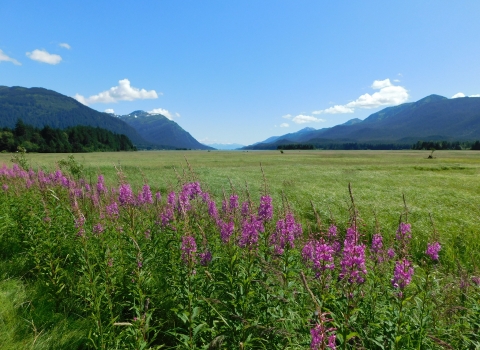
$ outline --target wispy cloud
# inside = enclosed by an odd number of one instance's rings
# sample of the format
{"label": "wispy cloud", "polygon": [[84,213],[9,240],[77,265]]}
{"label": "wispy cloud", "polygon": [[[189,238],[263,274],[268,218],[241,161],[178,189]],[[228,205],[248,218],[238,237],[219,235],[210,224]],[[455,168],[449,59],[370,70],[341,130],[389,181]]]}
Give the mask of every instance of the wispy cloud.
{"label": "wispy cloud", "polygon": [[131,101],[141,99],[154,99],[158,98],[158,95],[162,95],[162,93],[158,93],[154,90],[146,91],[148,90],[131,87],[130,82],[127,78],[122,80],[120,80],[118,86],[111,87],[110,89],[91,96],[87,98],[77,93],[74,97],[76,100],[86,105],[98,103],[115,103],[119,101]]}
{"label": "wispy cloud", "polygon": [[70,50],[71,48],[71,46],[67,43],[60,43],[59,46],[66,49]]}
{"label": "wispy cloud", "polygon": [[107,109],[103,112],[111,114],[115,114],[114,110],[110,108],[111,109]]}
{"label": "wispy cloud", "polygon": [[409,96],[407,91],[404,87],[392,84],[389,78],[384,80],[376,80],[372,83],[371,88],[378,91],[372,94],[367,93],[344,105],[336,105],[327,109],[314,111],[313,114],[330,114],[349,113],[353,113],[356,108],[370,109],[385,106],[391,106],[398,105],[407,101]]}
{"label": "wispy cloud", "polygon": [[282,118],[287,119],[292,119],[292,115],[290,114],[285,114],[287,115],[283,115]]}
{"label": "wispy cloud", "polygon": [[14,64],[15,65],[21,65],[21,63],[15,59],[10,57],[7,55],[0,49],[0,62],[4,61],[5,62],[10,62]]}
{"label": "wispy cloud", "polygon": [[280,124],[280,127],[283,128],[288,128],[289,126],[289,124],[287,123],[284,123]]}
{"label": "wispy cloud", "polygon": [[31,52],[26,52],[26,56],[35,61],[41,62],[42,63],[46,63],[51,65],[55,65],[61,62],[63,58],[59,55],[55,54],[51,54],[45,50],[44,49],[40,50],[36,49]]}
{"label": "wispy cloud", "polygon": [[325,122],[325,120],[320,118],[313,117],[313,116],[304,115],[300,114],[302,115],[298,115],[292,118],[292,121],[297,124],[301,124],[317,122]]}

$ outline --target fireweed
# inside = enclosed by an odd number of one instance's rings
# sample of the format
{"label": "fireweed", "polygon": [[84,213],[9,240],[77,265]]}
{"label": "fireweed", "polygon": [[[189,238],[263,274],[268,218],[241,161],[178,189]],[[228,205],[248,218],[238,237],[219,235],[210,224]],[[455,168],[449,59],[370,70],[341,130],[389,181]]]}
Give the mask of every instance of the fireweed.
{"label": "fireweed", "polygon": [[[433,349],[443,342],[454,348],[475,348],[480,341],[478,337],[478,302],[480,278],[474,268],[465,275],[465,287],[459,297],[441,263],[444,256],[438,238],[420,242],[421,250],[412,251],[410,223],[399,223],[397,231],[382,235],[367,226],[362,227],[362,237],[355,227],[335,226],[333,218],[324,220],[322,233],[312,233],[307,222],[299,220],[291,210],[275,211],[273,198],[265,193],[255,200],[239,193],[225,197],[225,210],[219,213],[215,197],[203,190],[196,179],[183,179],[176,191],[162,193],[146,184],[136,189],[121,178],[120,185],[109,189],[101,174],[92,186],[84,179],[75,179],[64,172],[26,171],[16,166],[0,168],[0,247],[3,273],[33,282],[27,289],[38,288],[48,302],[48,307],[36,307],[41,300],[32,299],[32,305],[22,317],[34,320],[40,334],[49,334],[48,326],[39,323],[38,310],[53,310],[48,319],[82,320],[88,329],[76,342],[78,348],[264,348],[273,349],[296,348],[326,349],[385,348],[412,348]],[[313,322],[308,319],[314,309],[320,310],[312,300],[329,312]],[[412,294],[413,286],[426,286],[424,294]],[[304,271],[311,289],[300,282],[299,274]],[[376,295],[376,307],[371,306],[372,294]],[[365,243],[364,236],[373,238]]]}

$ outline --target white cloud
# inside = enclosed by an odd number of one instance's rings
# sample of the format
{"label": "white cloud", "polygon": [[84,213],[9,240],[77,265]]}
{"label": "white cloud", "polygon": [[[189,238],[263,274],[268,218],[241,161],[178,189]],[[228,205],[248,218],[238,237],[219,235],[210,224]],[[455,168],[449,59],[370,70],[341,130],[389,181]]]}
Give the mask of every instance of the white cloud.
{"label": "white cloud", "polygon": [[171,114],[168,110],[161,108],[156,108],[147,112],[152,115],[156,115],[160,114],[166,117],[171,120],[173,120],[173,118]]}
{"label": "white cloud", "polygon": [[389,78],[384,80],[375,80],[372,85],[371,88],[374,89],[381,89],[387,87],[392,86],[392,85]]}
{"label": "white cloud", "polygon": [[114,110],[110,108],[111,109],[107,109],[103,112],[111,114],[115,114]]}
{"label": "white cloud", "polygon": [[[111,88],[96,95],[93,95],[87,98],[77,93],[74,97],[76,100],[86,105],[98,103],[115,103],[119,101],[131,101],[139,99],[154,99],[158,98],[158,93],[154,90],[148,91],[144,89],[139,89],[131,86],[129,79],[124,79],[119,81],[119,85]],[[160,95],[163,93],[159,93]]]}
{"label": "white cloud", "polygon": [[375,80],[371,87],[374,89],[379,89],[379,91],[371,95],[367,93],[367,94],[362,95],[354,101],[347,104],[344,106],[351,108],[367,108],[365,109],[377,108],[383,106],[387,106],[398,105],[407,101],[409,96],[407,91],[404,87],[392,85],[389,79],[386,79],[382,81]]}
{"label": "white cloud", "polygon": [[355,109],[340,105],[335,105],[335,106],[328,108],[324,110],[313,111],[312,114],[316,114],[314,115],[321,114],[337,114],[354,113],[354,110]]}
{"label": "white cloud", "polygon": [[291,119],[292,117],[292,115],[291,114],[287,114],[283,116],[282,117],[282,118],[287,119]]}
{"label": "white cloud", "polygon": [[[462,98],[467,96],[464,93],[460,92],[457,93],[451,97],[452,99],[457,98]],[[467,97],[480,97],[480,94],[472,94],[474,95],[470,95]]]}
{"label": "white cloud", "polygon": [[61,62],[63,58],[59,55],[55,54],[50,54],[45,50],[43,50],[36,49],[31,52],[26,52],[26,56],[33,60],[44,63],[55,65]]}
{"label": "white cloud", "polygon": [[327,109],[314,111],[313,114],[330,114],[353,113],[356,108],[361,108],[370,109],[385,106],[391,106],[398,105],[407,101],[409,96],[407,91],[403,86],[393,85],[389,78],[384,80],[375,80],[371,86],[372,89],[379,90],[371,95],[367,93],[359,97],[355,100],[344,105],[336,105]]}
{"label": "white cloud", "polygon": [[177,112],[175,113],[176,117],[180,118],[182,116]]}
{"label": "white cloud", "polygon": [[316,122],[323,122],[326,120],[306,115],[297,115],[291,120],[295,123],[298,124],[302,124]]}
{"label": "white cloud", "polygon": [[289,127],[289,124],[287,123],[284,123],[280,124],[281,129],[282,128],[285,128]]}
{"label": "white cloud", "polygon": [[60,43],[59,46],[66,49],[70,50],[71,48],[71,46],[67,43]]}
{"label": "white cloud", "polygon": [[0,62],[4,61],[6,62],[10,62],[16,65],[21,65],[21,63],[15,59],[10,57],[7,55],[0,49]]}

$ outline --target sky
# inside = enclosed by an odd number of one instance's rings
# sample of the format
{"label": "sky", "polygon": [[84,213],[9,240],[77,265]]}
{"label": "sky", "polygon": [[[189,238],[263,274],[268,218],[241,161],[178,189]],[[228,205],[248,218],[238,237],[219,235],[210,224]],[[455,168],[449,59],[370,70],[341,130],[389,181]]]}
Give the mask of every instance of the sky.
{"label": "sky", "polygon": [[223,0],[49,1],[2,0],[0,10],[0,85],[47,88],[72,97],[96,110],[124,114],[137,110],[165,114],[203,143],[238,143],[246,145],[309,127],[317,129],[337,125],[354,118],[363,119],[385,107],[416,101],[433,93],[449,97],[480,96],[480,1],[406,0],[399,1],[243,0]]}

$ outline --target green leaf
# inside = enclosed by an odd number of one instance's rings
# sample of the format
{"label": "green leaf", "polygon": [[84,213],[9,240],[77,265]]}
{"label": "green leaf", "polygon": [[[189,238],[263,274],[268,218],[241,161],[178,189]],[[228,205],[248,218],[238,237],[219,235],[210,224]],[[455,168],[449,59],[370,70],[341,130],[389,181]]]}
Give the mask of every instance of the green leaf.
{"label": "green leaf", "polygon": [[352,338],[359,335],[358,332],[352,332],[346,336],[346,340],[347,342]]}

